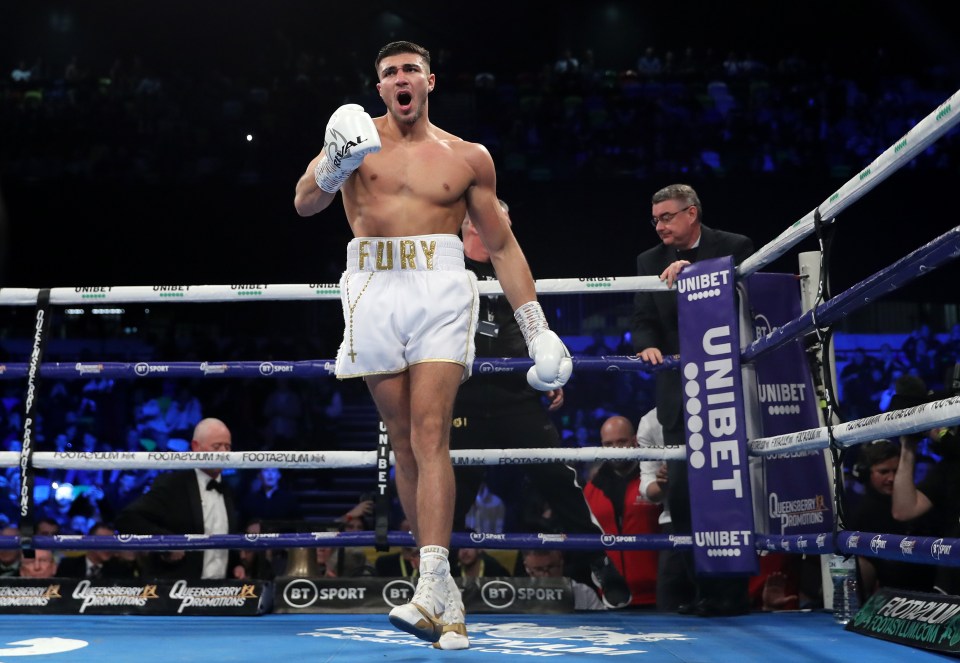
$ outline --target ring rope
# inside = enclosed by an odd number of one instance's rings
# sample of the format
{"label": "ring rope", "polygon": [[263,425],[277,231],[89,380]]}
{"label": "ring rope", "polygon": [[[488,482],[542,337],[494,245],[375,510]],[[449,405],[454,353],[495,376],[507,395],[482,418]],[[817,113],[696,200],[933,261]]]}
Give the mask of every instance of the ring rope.
{"label": "ring rope", "polygon": [[[312,469],[370,468],[377,466],[377,450],[365,451],[261,451],[193,452],[157,451],[147,452],[34,452],[32,467],[39,469],[181,469],[204,468],[259,469],[265,468]],[[681,460],[685,458],[685,449],[681,447],[647,447],[625,448],[586,447],[573,449],[540,448],[528,449],[491,449],[457,450],[450,453],[454,465],[471,466],[519,465],[561,462],[572,463],[594,463],[609,460]],[[19,465],[20,452],[6,451],[0,453],[0,468]],[[388,458],[391,465],[395,464],[392,452]]]}
{"label": "ring rope", "polygon": [[[257,549],[334,547],[372,547],[377,539],[373,531],[355,532],[322,532],[207,535],[198,534],[176,535],[77,535],[35,536],[36,548],[56,550],[168,550]],[[960,554],[953,553],[953,549],[960,551],[960,539],[851,531],[843,531],[835,538],[827,532],[782,536],[754,533],[754,547],[759,551],[799,554],[828,554],[839,552],[921,564],[960,566]],[[487,549],[641,550],[690,549],[693,542],[692,535],[644,534],[624,535],[529,533],[506,534],[464,533],[451,534],[451,548],[476,547]],[[388,532],[386,539],[389,546],[415,546],[415,540],[409,532]],[[20,548],[20,536],[0,536],[0,550]]]}
{"label": "ring rope", "polygon": [[[343,451],[303,452],[281,451],[217,452],[34,452],[33,467],[52,469],[80,468],[95,469],[119,469],[229,468],[246,469],[270,467],[297,469],[359,468],[377,466],[377,451]],[[682,460],[686,452],[684,447],[659,447],[615,448],[588,447],[573,449],[485,449],[454,451],[450,456],[455,465],[535,464],[557,462],[599,462],[605,460]],[[846,447],[880,438],[912,433],[960,423],[960,395],[904,409],[894,410],[833,426],[834,438],[839,446]],[[750,456],[764,457],[828,448],[831,441],[826,426],[769,437],[757,438],[748,442]],[[20,453],[0,451],[0,467],[16,466],[20,461]]]}
{"label": "ring rope", "polygon": [[[249,286],[223,285],[137,286],[61,287],[50,289],[50,303],[56,305],[97,305],[143,303],[212,303],[262,301],[307,301],[340,300],[339,284],[258,284]],[[588,277],[557,279],[541,279],[535,281],[536,291],[541,294],[592,294],[599,291],[615,292],[668,291],[667,285],[655,276],[623,276],[619,277]],[[2,288],[0,292],[0,305],[35,306],[38,289]],[[503,295],[502,286],[496,280],[478,282],[478,290],[481,295]]]}
{"label": "ring rope", "polygon": [[[894,410],[860,419],[834,425],[832,431],[837,444],[841,447],[848,447],[877,439],[919,432],[935,428],[955,425],[960,422],[960,395],[947,398],[904,409]],[[796,452],[825,449],[829,447],[830,439],[826,426],[769,437],[755,439],[748,442],[749,455],[764,457]]]}
{"label": "ring rope", "polygon": [[742,354],[743,361],[751,361],[764,354],[816,330],[818,325],[823,326],[835,323],[859,308],[874,301],[932,270],[960,257],[960,225],[950,230],[834,297],[797,318],[778,327],[768,334],[756,340],[745,348]]}
{"label": "ring rope", "polygon": [[[372,531],[346,532],[322,532],[208,535],[202,534],[170,535],[60,535],[35,537],[37,547],[44,549],[81,550],[174,550],[301,548],[306,547],[374,547],[377,535]],[[498,534],[464,532],[451,534],[451,547],[481,547],[487,549],[522,549],[531,548],[581,550],[613,549],[618,550],[653,550],[692,547],[692,537],[688,535],[648,534],[627,535],[530,533]],[[416,546],[414,538],[408,531],[388,532],[386,539],[389,546]],[[0,549],[12,549],[18,547],[17,541],[23,537],[0,535]]]}
{"label": "ring rope", "polygon": [[[279,378],[331,376],[335,375],[335,359],[298,361],[166,362],[116,362],[98,361],[45,363],[40,366],[42,376],[63,379],[87,379],[92,376],[115,378],[247,378],[275,377]],[[666,356],[661,364],[654,365],[635,356],[571,357],[575,367],[612,371],[626,370],[653,373],[663,370],[675,369],[679,364],[679,356]],[[492,372],[524,372],[534,363],[529,358],[477,358],[472,365],[476,374]],[[0,380],[21,378],[27,375],[29,365],[25,363],[0,364]]]}

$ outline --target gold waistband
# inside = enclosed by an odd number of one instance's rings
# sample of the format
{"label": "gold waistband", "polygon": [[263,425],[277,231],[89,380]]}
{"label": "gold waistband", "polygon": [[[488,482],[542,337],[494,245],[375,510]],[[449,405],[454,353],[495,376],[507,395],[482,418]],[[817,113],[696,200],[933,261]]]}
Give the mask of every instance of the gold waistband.
{"label": "gold waistband", "polygon": [[461,240],[456,235],[426,235],[405,237],[361,237],[351,240],[347,249],[347,272],[402,271],[447,271],[464,269],[463,249]]}

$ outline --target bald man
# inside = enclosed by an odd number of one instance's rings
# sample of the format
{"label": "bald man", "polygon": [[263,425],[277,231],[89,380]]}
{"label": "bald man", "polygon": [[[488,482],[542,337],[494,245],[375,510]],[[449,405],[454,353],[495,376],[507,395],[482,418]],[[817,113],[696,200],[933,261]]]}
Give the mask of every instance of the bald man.
{"label": "bald man", "polygon": [[[150,490],[122,510],[117,519],[117,531],[122,534],[170,535],[175,534],[217,534],[238,533],[240,525],[236,512],[234,496],[228,485],[221,481],[221,468],[205,468],[161,473],[156,477]],[[220,550],[196,552],[170,551],[151,553],[140,558],[141,576],[147,578],[219,579],[235,577],[240,561],[236,551]],[[196,425],[191,442],[191,452],[229,452],[232,448],[232,437],[229,429],[223,421],[215,418],[205,418]]]}
{"label": "bald man", "polygon": [[[620,535],[633,535],[659,532],[657,521],[660,513],[660,507],[643,498],[640,492],[640,467],[638,459],[604,461],[585,486],[583,491],[592,512],[602,527],[605,534]],[[629,586],[632,605],[653,605],[656,601],[657,567],[657,551],[607,551],[607,555]],[[605,448],[637,448],[637,437],[632,422],[624,416],[616,415],[605,420],[600,429],[601,445]]]}

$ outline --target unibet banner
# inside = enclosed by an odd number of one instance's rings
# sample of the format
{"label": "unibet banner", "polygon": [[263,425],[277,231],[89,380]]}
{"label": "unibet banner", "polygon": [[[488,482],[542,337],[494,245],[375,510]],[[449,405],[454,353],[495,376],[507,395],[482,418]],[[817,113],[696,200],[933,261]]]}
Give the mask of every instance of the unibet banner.
{"label": "unibet banner", "polygon": [[684,415],[695,563],[699,575],[753,575],[759,571],[754,542],[754,527],[740,363],[740,338],[736,305],[733,260],[730,256],[696,262],[684,268],[676,284],[680,338],[680,369],[683,388]]}
{"label": "unibet banner", "polygon": [[[788,453],[763,458],[764,483],[766,488],[766,533],[784,535],[833,531],[833,512],[830,482],[822,450]],[[754,361],[762,436],[767,437],[820,427],[812,378],[801,341],[797,340],[762,355]],[[756,339],[801,316],[800,292],[796,276],[789,274],[755,273],[746,280],[747,295]]]}

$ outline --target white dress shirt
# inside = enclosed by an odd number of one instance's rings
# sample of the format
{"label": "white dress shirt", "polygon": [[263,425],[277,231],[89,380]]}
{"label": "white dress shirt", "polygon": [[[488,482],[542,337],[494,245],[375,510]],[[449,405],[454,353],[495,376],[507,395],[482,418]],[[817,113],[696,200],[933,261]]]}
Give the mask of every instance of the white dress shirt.
{"label": "white dress shirt", "polygon": [[[195,469],[200,491],[205,534],[226,534],[230,531],[224,495],[219,491],[206,489],[212,477],[201,470]],[[227,568],[229,551],[225,549],[208,549],[203,552],[203,568],[201,578],[206,579],[223,579],[227,577]],[[221,481],[219,476],[216,481]]]}
{"label": "white dress shirt", "polygon": [[[637,441],[639,447],[664,448],[664,440],[662,428],[657,418],[657,412],[655,408],[645,414],[638,423],[637,430]],[[642,460],[640,464],[640,492],[643,499],[648,499],[647,492],[650,485],[656,482],[656,473],[666,461],[654,460]],[[672,522],[667,501],[665,498],[661,503],[662,510],[657,522],[662,525]]]}

